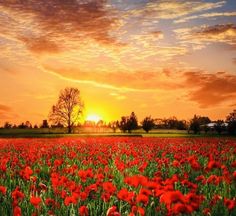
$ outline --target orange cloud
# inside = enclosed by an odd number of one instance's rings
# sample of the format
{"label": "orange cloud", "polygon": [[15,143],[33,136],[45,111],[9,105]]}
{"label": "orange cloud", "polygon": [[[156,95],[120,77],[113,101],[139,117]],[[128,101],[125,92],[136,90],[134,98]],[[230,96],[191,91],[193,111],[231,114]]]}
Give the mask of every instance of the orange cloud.
{"label": "orange cloud", "polygon": [[201,72],[188,72],[184,73],[186,87],[190,89],[189,93],[188,94],[189,99],[196,102],[200,105],[201,108],[205,108],[211,106],[218,105],[224,102],[230,101],[236,98],[236,75],[230,74],[223,72],[213,73],[215,74],[206,73],[199,71]]}
{"label": "orange cloud", "polygon": [[0,105],[0,111],[3,112],[7,112],[11,111],[11,108],[8,106],[1,104]]}
{"label": "orange cloud", "polygon": [[58,44],[53,41],[49,40],[51,39],[46,39],[45,37],[29,38],[23,37],[19,39],[22,40],[25,44],[29,51],[39,54],[48,53],[57,53],[61,51],[62,49]]}
{"label": "orange cloud", "polygon": [[17,114],[13,113],[12,108],[6,105],[2,104],[0,104],[0,120],[3,121],[8,121],[14,119],[18,116]]}
{"label": "orange cloud", "polygon": [[98,85],[105,86],[113,88],[123,88],[129,90],[145,91],[146,90],[160,90],[164,89],[168,90],[182,87],[182,84],[178,83],[176,79],[180,79],[179,75],[168,76],[161,71],[152,72],[147,71],[129,72],[101,72],[97,71],[85,72],[79,70],[75,68],[62,68],[50,65],[44,65],[45,70],[58,75],[62,77],[71,79],[76,81],[88,81],[97,83]]}
{"label": "orange cloud", "polygon": [[[90,38],[101,44],[119,44],[116,39],[110,36],[109,31],[115,28],[117,19],[114,16],[114,11],[106,7],[106,0],[87,0],[83,1],[71,0],[66,1],[56,0],[44,0],[40,1],[28,0],[23,2],[19,0],[8,0],[0,2],[1,10],[10,18],[3,20],[9,24],[4,23],[5,33],[12,38],[23,40],[27,47],[30,51],[42,53],[45,52],[56,52],[60,51],[60,45],[55,43],[60,39],[60,42],[66,43],[68,38],[71,40],[80,41],[85,38]],[[17,27],[17,30],[12,29],[11,24]]]}

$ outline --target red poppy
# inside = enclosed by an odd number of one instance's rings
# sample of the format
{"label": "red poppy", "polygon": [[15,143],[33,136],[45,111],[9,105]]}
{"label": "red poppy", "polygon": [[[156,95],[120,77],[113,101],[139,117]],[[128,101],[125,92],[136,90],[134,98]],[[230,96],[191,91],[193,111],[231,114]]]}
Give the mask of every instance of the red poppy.
{"label": "red poppy", "polygon": [[89,214],[88,208],[85,206],[81,206],[78,210],[79,215],[82,216],[88,216]]}
{"label": "red poppy", "polygon": [[185,198],[183,194],[179,191],[178,190],[176,191],[168,191],[162,194],[160,198],[160,202],[163,203],[164,203],[168,206],[169,206],[173,203],[178,202],[183,202],[183,203],[185,202]]}
{"label": "red poppy", "polygon": [[234,209],[236,206],[236,200],[234,199],[229,199],[225,198],[224,201],[225,206],[229,209],[227,210],[231,210],[230,211]]}
{"label": "red poppy", "polygon": [[21,208],[19,206],[15,206],[13,210],[13,216],[21,216],[22,214]]}
{"label": "red poppy", "polygon": [[141,202],[142,203],[146,205],[149,201],[149,197],[147,195],[143,194],[138,194],[136,198],[136,202],[139,203]]}
{"label": "red poppy", "polygon": [[6,194],[7,188],[3,186],[0,186],[0,191],[4,196]]}
{"label": "red poppy", "polygon": [[33,206],[37,208],[41,202],[41,198],[39,197],[32,196],[30,199],[30,203],[33,205],[35,205]]}
{"label": "red poppy", "polygon": [[121,214],[117,211],[117,207],[115,206],[110,207],[107,211],[106,216],[121,216]]}

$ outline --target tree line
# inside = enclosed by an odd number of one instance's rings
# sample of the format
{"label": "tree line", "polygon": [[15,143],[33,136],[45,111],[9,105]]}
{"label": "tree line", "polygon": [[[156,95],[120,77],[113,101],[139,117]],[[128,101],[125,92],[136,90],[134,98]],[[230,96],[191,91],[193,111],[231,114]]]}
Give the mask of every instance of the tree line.
{"label": "tree line", "polygon": [[[62,128],[66,127],[69,133],[73,133],[73,128],[78,127],[86,126],[95,127],[103,127],[112,129],[115,133],[118,129],[121,131],[130,133],[135,130],[143,128],[142,129],[147,132],[147,133],[153,129],[169,129],[186,130],[190,133],[194,133],[196,134],[202,132],[207,133],[210,131],[214,131],[219,134],[223,133],[227,133],[231,135],[236,135],[236,110],[235,110],[227,115],[225,120],[211,121],[209,117],[203,116],[194,115],[190,121],[183,120],[179,120],[175,117],[165,118],[162,119],[158,118],[154,118],[150,116],[145,117],[141,122],[138,122],[138,118],[134,112],[131,112],[131,114],[126,116],[122,116],[120,120],[110,122],[106,125],[102,120],[95,124],[94,122],[85,122],[84,125],[81,125],[81,117],[84,108],[84,104],[80,96],[80,91],[76,88],[70,88],[68,87],[60,91],[59,97],[57,103],[53,105],[49,114],[48,120],[43,120],[42,124],[40,126],[36,125],[32,126],[32,124],[28,121],[25,122],[18,125],[13,125],[8,122],[5,123],[4,128],[8,129],[13,128],[25,129],[28,128]],[[48,121],[52,124],[49,125]]]}

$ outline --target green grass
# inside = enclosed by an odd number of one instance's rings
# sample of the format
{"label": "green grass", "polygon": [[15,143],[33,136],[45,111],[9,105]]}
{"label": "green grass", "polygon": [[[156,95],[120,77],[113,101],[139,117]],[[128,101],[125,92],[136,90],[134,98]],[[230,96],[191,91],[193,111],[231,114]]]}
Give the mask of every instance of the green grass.
{"label": "green grass", "polygon": [[75,133],[71,134],[67,134],[67,129],[65,128],[49,128],[43,129],[39,128],[41,129],[0,129],[0,137],[5,138],[24,138],[22,137],[31,138],[37,138],[35,137],[44,138],[67,137],[104,137],[104,136],[108,137],[115,136],[113,137],[120,136],[125,136],[132,137],[130,136],[147,137],[174,137],[172,138],[179,137],[223,137],[221,136],[226,137],[226,135],[222,135],[220,136],[216,134],[203,134],[205,133],[199,134],[188,134],[186,130],[177,130],[157,129],[153,130],[148,133],[147,133],[141,129],[136,130],[131,133],[125,133],[118,131],[115,134],[112,130],[108,129],[95,129],[91,130],[91,127],[89,130],[85,128],[81,128]]}

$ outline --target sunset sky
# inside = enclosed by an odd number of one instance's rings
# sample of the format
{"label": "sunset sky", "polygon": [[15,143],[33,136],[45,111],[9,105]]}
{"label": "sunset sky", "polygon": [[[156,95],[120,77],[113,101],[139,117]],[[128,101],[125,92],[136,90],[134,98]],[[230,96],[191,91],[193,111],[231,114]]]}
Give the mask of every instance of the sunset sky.
{"label": "sunset sky", "polygon": [[98,115],[106,121],[118,119],[123,115],[128,115],[134,110],[140,121],[149,114],[156,118],[175,116],[180,119],[189,119],[195,114],[206,115],[213,119],[224,119],[227,114],[236,108],[236,0],[194,0],[190,1],[174,0],[0,0],[0,126],[6,121],[17,124],[23,121],[29,120],[33,123],[40,123],[47,118],[51,107],[57,100],[59,91],[67,86],[76,87],[81,90],[81,96],[85,104],[85,115]]}

